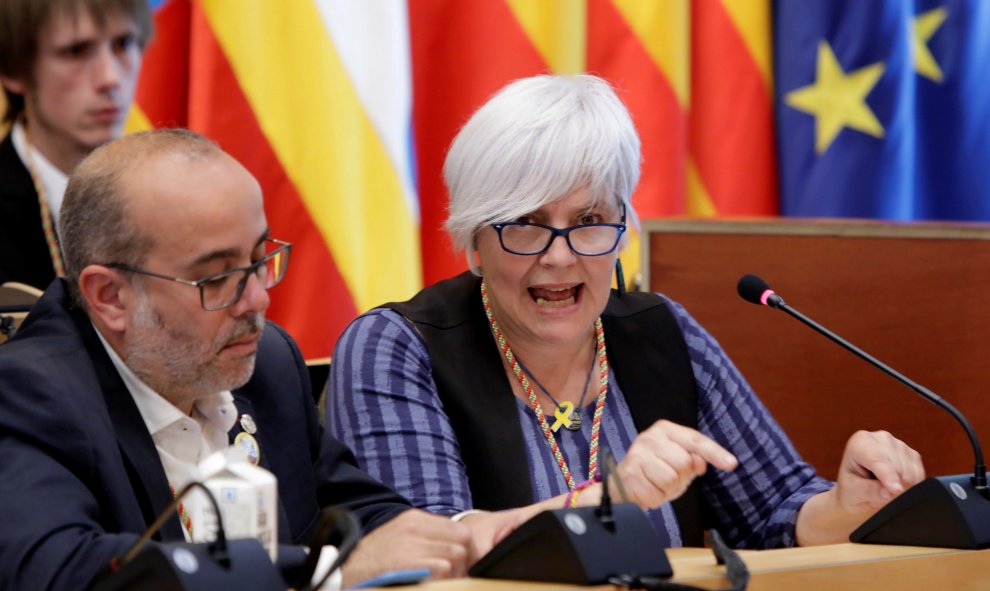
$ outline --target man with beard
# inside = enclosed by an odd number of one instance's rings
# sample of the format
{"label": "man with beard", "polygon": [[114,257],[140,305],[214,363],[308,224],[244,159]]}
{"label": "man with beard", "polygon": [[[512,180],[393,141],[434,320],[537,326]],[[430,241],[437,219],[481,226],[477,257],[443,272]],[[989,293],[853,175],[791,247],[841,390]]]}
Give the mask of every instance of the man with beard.
{"label": "man with beard", "polygon": [[[489,547],[504,516],[494,515],[486,529],[471,518],[472,527],[409,508],[406,501],[356,468],[349,450],[321,430],[304,365],[293,341],[281,328],[264,320],[270,289],[283,278],[291,246],[270,236],[258,183],[240,164],[203,137],[184,130],[161,130],[128,136],[96,150],[72,173],[59,221],[68,276],[51,284],[15,337],[0,348],[0,488],[5,524],[0,531],[0,589],[82,589],[130,546],[189,479],[191,470],[208,454],[226,449],[246,432],[260,447],[260,463],[278,478],[280,542],[305,544],[323,506],[344,505],[357,514],[368,532],[344,566],[342,584],[349,585],[388,570],[428,567],[435,578],[462,575],[468,563]],[[163,541],[183,541],[197,524],[173,515],[160,532]]]}
{"label": "man with beard", "polygon": [[0,234],[0,283],[16,281],[44,289],[62,269],[55,227],[68,176],[83,158],[96,147],[120,136],[134,95],[144,47],[151,35],[152,25],[147,0],[0,0],[0,81],[8,104],[2,121],[13,126],[0,145],[0,217],[5,227]]}

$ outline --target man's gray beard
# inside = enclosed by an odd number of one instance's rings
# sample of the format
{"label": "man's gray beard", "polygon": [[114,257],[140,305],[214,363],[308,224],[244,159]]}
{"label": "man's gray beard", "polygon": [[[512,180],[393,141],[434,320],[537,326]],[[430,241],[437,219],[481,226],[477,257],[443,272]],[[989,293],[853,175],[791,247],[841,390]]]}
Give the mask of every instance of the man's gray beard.
{"label": "man's gray beard", "polygon": [[180,331],[169,328],[154,308],[145,293],[138,296],[138,303],[132,326],[140,331],[125,346],[122,357],[129,368],[152,389],[174,404],[227,390],[233,390],[247,383],[254,371],[255,354],[245,359],[233,370],[222,371],[215,366],[218,352],[231,342],[264,329],[264,316],[260,314],[253,315],[238,325],[231,335],[217,343],[204,344],[191,338]]}

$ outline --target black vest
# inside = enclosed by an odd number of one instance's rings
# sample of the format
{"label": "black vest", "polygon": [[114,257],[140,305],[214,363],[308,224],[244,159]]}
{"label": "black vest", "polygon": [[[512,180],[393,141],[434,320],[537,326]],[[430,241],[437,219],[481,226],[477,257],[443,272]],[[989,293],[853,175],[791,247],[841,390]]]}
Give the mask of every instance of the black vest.
{"label": "black vest", "polygon": [[[408,319],[424,339],[430,355],[433,375],[445,411],[455,432],[466,468],[475,508],[501,510],[535,503],[529,475],[519,467],[528,465],[515,399],[480,299],[480,278],[465,273],[425,289],[407,302],[385,304]],[[610,365],[621,387],[638,431],[643,431],[661,418],[697,429],[697,388],[683,335],[667,305],[654,294],[638,292],[618,296],[614,289],[602,317]],[[696,480],[684,495],[673,503],[685,546],[701,546],[703,534],[702,500]]]}

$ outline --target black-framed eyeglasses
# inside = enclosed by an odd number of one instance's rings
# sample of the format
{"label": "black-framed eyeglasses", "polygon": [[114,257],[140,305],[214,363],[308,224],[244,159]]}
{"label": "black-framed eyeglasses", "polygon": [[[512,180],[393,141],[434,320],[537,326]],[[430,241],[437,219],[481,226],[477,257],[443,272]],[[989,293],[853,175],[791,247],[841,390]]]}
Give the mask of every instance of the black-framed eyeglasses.
{"label": "black-framed eyeglasses", "polygon": [[623,207],[620,223],[604,223],[580,224],[564,228],[556,228],[548,225],[530,222],[500,222],[491,224],[498,234],[501,247],[509,253],[520,255],[538,255],[547,251],[557,236],[564,237],[569,247],[575,254],[583,256],[601,256],[613,252],[618,245],[622,235],[626,231],[625,216],[625,208]]}
{"label": "black-framed eyeglasses", "polygon": [[264,241],[267,253],[249,266],[229,270],[195,281],[188,280],[149,271],[121,263],[109,263],[104,266],[125,271],[167,280],[198,288],[202,307],[208,311],[220,310],[231,306],[239,300],[243,293],[251,273],[256,275],[266,290],[275,286],[284,278],[292,245],[284,241],[269,238]]}

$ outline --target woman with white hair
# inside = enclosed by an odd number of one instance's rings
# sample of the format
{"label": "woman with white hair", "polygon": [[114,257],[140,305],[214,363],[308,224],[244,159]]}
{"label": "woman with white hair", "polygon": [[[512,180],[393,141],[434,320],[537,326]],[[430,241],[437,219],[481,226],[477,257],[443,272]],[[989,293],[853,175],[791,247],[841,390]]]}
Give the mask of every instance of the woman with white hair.
{"label": "woman with white hair", "polygon": [[631,500],[646,509],[661,539],[669,545],[700,545],[704,528],[715,527],[733,546],[755,548],[843,541],[853,529],[896,494],[924,477],[919,455],[889,434],[858,432],[847,445],[836,484],[821,478],[806,464],[713,338],[679,305],[661,295],[610,289],[627,226],[637,222],[630,198],[639,178],[640,143],[628,112],[608,84],[596,76],[536,76],[510,83],[476,112],[454,139],[443,170],[451,201],[447,228],[455,245],[465,250],[472,271],[427,288],[407,302],[387,304],[356,318],[339,340],[330,374],[327,426],[351,447],[364,468],[422,508],[441,514],[530,506],[534,509],[595,504],[601,496],[597,450],[607,446],[619,461],[617,473]]}

